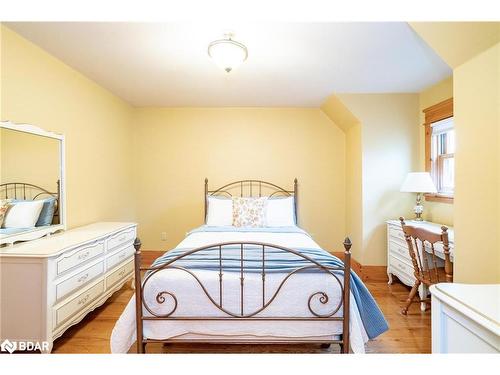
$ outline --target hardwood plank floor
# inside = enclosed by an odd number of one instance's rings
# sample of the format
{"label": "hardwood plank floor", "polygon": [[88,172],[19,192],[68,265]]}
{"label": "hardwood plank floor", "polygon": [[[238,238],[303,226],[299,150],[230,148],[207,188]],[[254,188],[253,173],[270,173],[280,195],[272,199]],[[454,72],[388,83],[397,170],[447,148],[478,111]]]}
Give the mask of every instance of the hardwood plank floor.
{"label": "hardwood plank floor", "polygon": [[[388,285],[384,282],[365,282],[382,310],[389,324],[389,331],[368,343],[366,349],[367,353],[430,353],[431,345],[430,311],[421,312],[418,302],[412,305],[407,316],[400,315],[400,309],[410,290],[396,280],[393,285]],[[128,282],[122,289],[118,291],[102,306],[92,312],[78,324],[68,329],[62,336],[54,342],[53,353],[110,353],[109,341],[112,330],[116,321],[121,314],[134,292]],[[147,345],[147,353],[330,353],[339,351],[338,345],[333,345],[326,350],[317,345],[312,344],[278,345],[241,345],[181,344],[170,344],[165,346],[156,343]],[[145,252],[144,261],[149,262],[159,254],[149,254]],[[135,346],[129,351],[134,352]]]}

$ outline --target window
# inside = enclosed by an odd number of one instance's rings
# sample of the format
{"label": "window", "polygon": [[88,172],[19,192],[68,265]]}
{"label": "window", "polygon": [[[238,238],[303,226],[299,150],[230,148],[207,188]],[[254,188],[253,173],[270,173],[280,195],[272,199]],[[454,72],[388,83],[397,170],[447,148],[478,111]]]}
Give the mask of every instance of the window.
{"label": "window", "polygon": [[429,200],[452,203],[453,202],[454,186],[454,172],[455,134],[453,118],[453,102],[451,98],[424,110],[425,118],[425,128],[426,140],[425,144],[426,152],[426,171],[430,172],[438,191],[438,194],[426,194],[426,200]]}
{"label": "window", "polygon": [[455,131],[453,125],[453,117],[435,122],[431,126],[432,131],[431,146],[431,175],[438,191],[438,194],[446,196],[453,196],[454,188],[454,162],[455,140]]}

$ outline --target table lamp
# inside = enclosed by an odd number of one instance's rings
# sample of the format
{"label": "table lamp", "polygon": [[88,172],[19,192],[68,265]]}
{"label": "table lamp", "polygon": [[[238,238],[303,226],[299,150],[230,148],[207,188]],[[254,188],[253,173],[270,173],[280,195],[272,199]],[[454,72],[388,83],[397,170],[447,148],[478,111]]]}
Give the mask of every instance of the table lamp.
{"label": "table lamp", "polygon": [[422,193],[437,193],[437,190],[435,186],[429,173],[427,172],[410,172],[407,176],[400,190],[402,192],[408,192],[417,193],[416,204],[414,208],[415,216],[416,216],[414,220],[423,221],[421,216],[423,212],[422,197]]}

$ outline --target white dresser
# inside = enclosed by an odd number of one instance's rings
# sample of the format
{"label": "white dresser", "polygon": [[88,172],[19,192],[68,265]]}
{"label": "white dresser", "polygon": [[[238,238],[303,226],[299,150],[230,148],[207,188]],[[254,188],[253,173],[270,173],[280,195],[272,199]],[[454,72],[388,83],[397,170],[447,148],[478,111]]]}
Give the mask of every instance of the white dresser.
{"label": "white dresser", "polygon": [[431,286],[430,290],[432,295],[432,353],[500,353],[500,284],[491,285],[446,283],[441,283]]}
{"label": "white dresser", "polygon": [[12,342],[24,341],[37,342],[48,341],[48,347],[45,351],[50,352],[54,340],[63,334],[66,329],[82,320],[86,314],[102,304],[127,281],[131,279],[134,270],[133,259],[134,250],[133,243],[136,237],[136,223],[99,222],[33,241],[0,248],[0,290],[1,294],[0,319],[0,341],[7,339]]}
{"label": "white dresser", "polygon": [[[387,224],[387,272],[390,285],[393,281],[393,276],[395,276],[403,283],[409,286],[413,286],[415,282],[414,271],[408,248],[401,225],[400,220],[390,220],[386,222]],[[437,233],[441,233],[441,224],[423,221],[406,220],[406,224],[421,227]],[[453,262],[454,240],[454,231],[452,227],[448,227],[450,251],[450,256]],[[422,300],[428,296],[428,290],[423,284],[419,288],[419,295]],[[442,245],[437,244],[435,247],[436,255],[444,259],[444,254],[442,249]],[[425,309],[425,304],[422,304],[420,308]]]}

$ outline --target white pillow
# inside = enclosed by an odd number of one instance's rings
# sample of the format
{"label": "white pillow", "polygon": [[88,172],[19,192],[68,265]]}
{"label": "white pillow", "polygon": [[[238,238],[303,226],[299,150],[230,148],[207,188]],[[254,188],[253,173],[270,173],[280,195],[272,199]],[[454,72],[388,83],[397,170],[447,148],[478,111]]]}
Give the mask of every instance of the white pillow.
{"label": "white pillow", "polygon": [[17,203],[11,204],[5,216],[3,224],[3,228],[24,228],[35,227],[36,223],[38,219],[44,203],[44,200],[36,200],[34,201],[19,202]]}
{"label": "white pillow", "polygon": [[269,227],[276,227],[295,226],[296,224],[294,209],[294,197],[287,197],[285,198],[271,198],[267,200],[266,217],[266,225]]}
{"label": "white pillow", "polygon": [[215,197],[208,197],[208,210],[206,222],[206,225],[211,226],[231,226],[233,221],[233,204],[232,199],[221,198]]}

